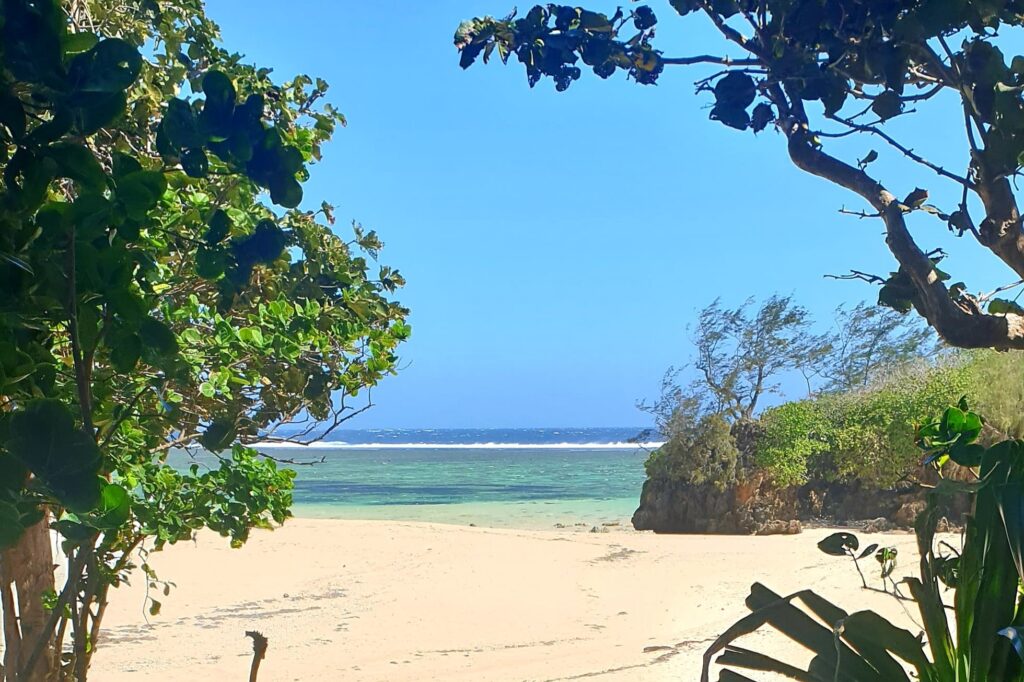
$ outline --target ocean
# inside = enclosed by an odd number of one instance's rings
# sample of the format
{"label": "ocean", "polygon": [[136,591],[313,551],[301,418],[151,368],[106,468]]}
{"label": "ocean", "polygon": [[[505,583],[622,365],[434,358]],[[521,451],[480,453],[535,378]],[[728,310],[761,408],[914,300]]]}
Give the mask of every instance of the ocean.
{"label": "ocean", "polygon": [[313,464],[292,466],[297,472],[293,510],[296,517],[402,520],[513,528],[591,527],[617,523],[626,526],[638,502],[644,476],[643,462],[656,443],[641,445],[631,442],[641,428],[349,430],[332,433],[327,441],[308,446],[269,444],[258,447],[273,456]]}

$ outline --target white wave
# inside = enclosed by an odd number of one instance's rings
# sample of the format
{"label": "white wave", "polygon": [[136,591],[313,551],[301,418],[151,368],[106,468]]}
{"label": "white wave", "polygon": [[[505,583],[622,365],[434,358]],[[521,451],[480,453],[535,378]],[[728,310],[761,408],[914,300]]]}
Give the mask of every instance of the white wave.
{"label": "white wave", "polygon": [[626,442],[592,443],[509,443],[489,442],[481,443],[356,443],[324,441],[305,445],[287,442],[263,442],[254,444],[253,447],[262,448],[273,448],[361,450],[437,449],[442,450],[508,449],[513,450],[521,449],[554,450],[599,450],[654,449],[660,447],[665,442],[652,442],[640,443]]}

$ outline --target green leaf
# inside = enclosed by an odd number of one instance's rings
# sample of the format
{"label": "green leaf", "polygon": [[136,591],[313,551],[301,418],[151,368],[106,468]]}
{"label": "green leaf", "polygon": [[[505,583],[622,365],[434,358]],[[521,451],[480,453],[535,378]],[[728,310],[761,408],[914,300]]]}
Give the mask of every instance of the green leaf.
{"label": "green leaf", "polygon": [[129,494],[125,488],[117,484],[107,484],[102,488],[100,504],[95,521],[96,527],[103,529],[115,529],[120,527],[130,519],[131,509],[131,502]]}
{"label": "green leaf", "polygon": [[216,209],[209,219],[208,228],[204,236],[204,240],[211,246],[220,243],[229,235],[231,226],[231,220],[227,213],[221,209]]}
{"label": "green leaf", "polygon": [[269,186],[271,199],[274,203],[286,208],[296,208],[301,202],[303,195],[303,191],[300,184],[291,176],[287,174],[282,174],[274,178]]}
{"label": "green leaf", "polygon": [[75,54],[84,52],[93,48],[98,43],[99,39],[96,34],[89,32],[78,32],[76,33],[68,33],[63,36],[62,41],[62,46],[66,54]]}
{"label": "green leaf", "polygon": [[204,431],[200,438],[200,444],[206,449],[212,452],[219,452],[230,447],[233,443],[237,435],[235,424],[233,420],[225,419],[218,419],[211,422]]}
{"label": "green leaf", "polygon": [[200,116],[200,121],[205,131],[214,138],[223,139],[227,138],[232,131],[232,126],[236,95],[235,90],[230,78],[222,72],[214,70],[208,72],[204,77],[202,83],[202,90],[206,96],[204,106]]}
{"label": "green leaf", "polygon": [[263,346],[264,340],[261,329],[257,327],[245,327],[239,330],[239,338],[245,343],[259,347]]}
{"label": "green leaf", "polygon": [[117,371],[124,374],[131,372],[141,358],[143,350],[143,342],[139,335],[129,330],[123,329],[111,335],[109,344],[110,350],[110,362]]}
{"label": "green leaf", "polygon": [[203,178],[208,174],[209,168],[209,161],[205,151],[200,147],[184,149],[181,155],[181,165],[186,174],[194,178]]}
{"label": "green leaf", "polygon": [[227,266],[227,256],[222,249],[212,249],[201,247],[196,251],[196,272],[201,278],[212,280],[216,279],[223,275]]}
{"label": "green leaf", "polygon": [[139,335],[145,351],[149,351],[159,356],[170,356],[178,352],[178,345],[174,333],[166,323],[148,316],[139,327]]}
{"label": "green leaf", "polygon": [[97,192],[103,192],[106,188],[107,177],[100,164],[91,151],[84,146],[71,143],[55,143],[46,149],[46,155],[56,162],[59,176],[70,178],[78,183],[87,190]]}
{"label": "green leaf", "polygon": [[887,120],[899,115],[903,110],[903,103],[899,94],[891,90],[887,90],[878,96],[872,103],[871,108],[874,113],[883,121]]}
{"label": "green leaf", "polygon": [[756,95],[756,87],[753,79],[745,73],[738,71],[731,71],[716,82],[714,92],[716,100],[716,106],[723,106],[735,109],[744,109],[752,103]]}
{"label": "green leaf", "polygon": [[851,551],[856,551],[859,547],[859,540],[854,534],[845,532],[838,532],[830,535],[820,541],[817,545],[820,551],[833,556],[845,556]]}
{"label": "green leaf", "polygon": [[166,189],[166,180],[161,172],[155,171],[140,171],[129,173],[116,182],[116,197],[124,207],[129,217],[140,221],[145,220],[149,211],[156,207]]}
{"label": "green leaf", "polygon": [[132,85],[138,76],[142,66],[142,58],[138,51],[129,43],[119,38],[108,38],[101,41],[86,53],[76,56],[70,67],[71,71],[84,72],[78,91],[90,93],[121,93]]}
{"label": "green leaf", "polygon": [[199,124],[188,102],[184,100],[175,98],[168,102],[167,109],[161,124],[161,129],[166,137],[168,143],[173,151],[178,153],[181,149],[204,146],[205,140],[199,129]]}
{"label": "green leaf", "polygon": [[10,436],[6,443],[6,450],[34,473],[70,509],[83,510],[92,508],[100,498],[98,473],[101,461],[99,449],[91,437],[75,425],[74,418],[66,405],[55,399],[41,399],[29,402],[24,409],[14,413],[10,420]]}
{"label": "green leaf", "polygon": [[1015,301],[1006,299],[994,298],[989,301],[988,306],[988,312],[994,315],[1004,315],[1009,314],[1024,315],[1024,308]]}
{"label": "green leaf", "polygon": [[859,559],[863,559],[868,557],[878,549],[878,543],[872,543],[865,548],[857,557]]}
{"label": "green leaf", "polygon": [[17,543],[25,529],[21,521],[21,515],[17,507],[13,504],[4,500],[0,500],[0,549],[4,549],[12,546]]}

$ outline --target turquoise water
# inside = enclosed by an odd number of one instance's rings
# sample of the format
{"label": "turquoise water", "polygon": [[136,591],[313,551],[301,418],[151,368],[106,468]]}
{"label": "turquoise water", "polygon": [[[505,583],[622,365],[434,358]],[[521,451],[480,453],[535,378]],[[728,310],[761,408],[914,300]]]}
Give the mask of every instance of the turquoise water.
{"label": "turquoise water", "polygon": [[324,460],[312,466],[296,467],[294,513],[301,517],[408,520],[514,527],[550,527],[555,524],[598,523],[628,520],[636,506],[644,478],[643,465],[647,453],[636,447],[503,447],[499,444],[484,448],[439,446],[430,447],[346,448],[305,448],[297,452],[287,449],[290,456]]}
{"label": "turquoise water", "polygon": [[277,458],[316,463],[309,466],[293,466],[297,473],[293,512],[300,517],[403,520],[523,528],[610,524],[626,525],[638,502],[644,476],[643,464],[648,450],[628,441],[641,429],[628,427],[591,429],[542,429],[372,430],[336,432],[328,441],[307,447],[269,444],[259,449]]}

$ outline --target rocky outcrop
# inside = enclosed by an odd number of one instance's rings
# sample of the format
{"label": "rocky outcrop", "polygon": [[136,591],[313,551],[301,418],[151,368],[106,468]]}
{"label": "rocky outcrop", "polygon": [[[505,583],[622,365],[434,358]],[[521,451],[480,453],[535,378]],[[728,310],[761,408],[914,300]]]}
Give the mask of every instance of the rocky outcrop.
{"label": "rocky outcrop", "polygon": [[[711,485],[696,485],[648,478],[643,487],[640,503],[632,518],[633,528],[664,533],[771,534],[800,532],[800,523],[812,520],[848,525],[868,520],[878,529],[911,528],[918,514],[925,508],[924,489],[910,484],[890,490],[882,490],[862,486],[859,482],[841,483],[816,482],[794,487],[776,487],[762,475],[752,475],[745,481],[721,490]],[[950,500],[942,514],[956,523],[969,508],[969,500],[965,497]]]}
{"label": "rocky outcrop", "polygon": [[633,515],[632,522],[635,529],[669,533],[755,534],[765,531],[773,522],[797,520],[798,503],[794,489],[779,489],[772,486],[762,477],[753,477],[747,481],[722,490],[710,484],[700,485],[682,484],[650,478],[644,483],[640,506]]}

